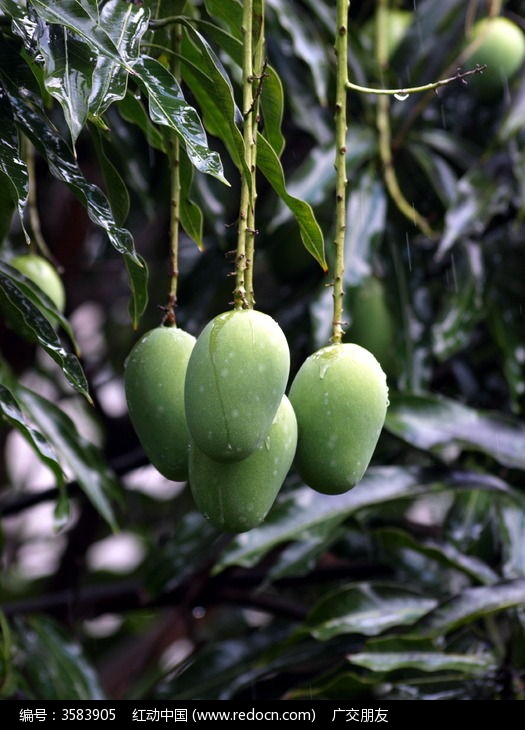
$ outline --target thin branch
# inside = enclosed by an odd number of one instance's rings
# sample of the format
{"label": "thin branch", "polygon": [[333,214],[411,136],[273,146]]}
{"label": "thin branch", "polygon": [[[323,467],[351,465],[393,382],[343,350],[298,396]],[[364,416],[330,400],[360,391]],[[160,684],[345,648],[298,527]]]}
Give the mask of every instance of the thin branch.
{"label": "thin branch", "polygon": [[412,87],[390,88],[378,88],[362,86],[349,81],[347,83],[347,88],[357,91],[362,93],[398,97],[401,101],[413,94],[426,92],[438,89],[455,81],[462,81],[466,78],[472,75],[481,73],[486,69],[486,65],[476,64],[475,68],[464,71],[458,70],[455,75],[433,82],[418,86]]}

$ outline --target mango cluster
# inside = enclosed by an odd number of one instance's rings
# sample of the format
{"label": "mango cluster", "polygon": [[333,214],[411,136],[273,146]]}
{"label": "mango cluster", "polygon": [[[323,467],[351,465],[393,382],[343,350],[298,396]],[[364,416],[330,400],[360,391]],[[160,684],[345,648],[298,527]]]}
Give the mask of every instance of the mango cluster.
{"label": "mango cluster", "polygon": [[324,347],[306,359],[292,382],[288,398],[285,393],[290,373],[290,353],[284,333],[273,318],[257,310],[233,310],[214,317],[196,339],[180,329],[169,327],[154,328],[135,345],[125,363],[125,387],[130,417],[140,440],[152,464],[169,479],[188,480],[195,505],[212,524],[226,532],[245,532],[264,521],[293,463],[306,483],[319,492],[335,494],[348,490],[361,479],[371,459],[385,419],[388,397],[385,373],[373,355],[361,346],[347,343]]}

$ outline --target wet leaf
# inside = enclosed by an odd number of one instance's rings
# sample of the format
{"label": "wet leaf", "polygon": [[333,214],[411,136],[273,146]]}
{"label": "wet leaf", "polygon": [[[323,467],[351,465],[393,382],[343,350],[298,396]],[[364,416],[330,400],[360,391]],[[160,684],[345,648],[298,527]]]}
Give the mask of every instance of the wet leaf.
{"label": "wet leaf", "polygon": [[198,115],[194,108],[189,105],[184,98],[179,84],[170,72],[156,60],[147,56],[142,56],[135,61],[133,67],[140,85],[148,96],[150,117],[155,123],[173,129],[185,146],[188,156],[192,163],[199,171],[209,174],[226,183],[219,155],[209,148],[205,133]]}
{"label": "wet leaf", "polygon": [[92,128],[92,137],[97,157],[105,183],[105,189],[116,224],[120,226],[124,225],[130,209],[130,200],[127,188],[119,172],[108,155],[101,131],[97,128]]}
{"label": "wet leaf", "polygon": [[42,112],[23,103],[18,99],[11,97],[12,103],[18,123],[47,161],[51,174],[69,187],[85,207],[91,220],[106,232],[111,243],[117,251],[125,257],[133,295],[132,303],[133,319],[136,324],[145,304],[146,298],[147,270],[135,251],[133,239],[129,231],[119,226],[115,221],[109,201],[97,186],[87,181],[74,158],[63,141]]}
{"label": "wet leaf", "polygon": [[62,489],[64,485],[64,477],[62,469],[52,443],[45,439],[43,435],[37,430],[31,426],[12,393],[3,385],[0,384],[0,411],[4,420],[8,422],[11,427],[16,429],[33,449],[41,461],[50,469],[54,476],[58,487]]}
{"label": "wet leaf", "polygon": [[97,448],[79,434],[73,421],[53,403],[27,388],[19,386],[15,394],[18,401],[47,440],[52,443],[61,461],[69,470],[93,505],[112,529],[116,529],[116,522],[110,500],[119,494],[119,485]]}
{"label": "wet leaf", "polygon": [[463,552],[450,543],[431,539],[418,540],[407,532],[394,528],[385,528],[373,532],[374,541],[378,546],[380,559],[398,566],[403,565],[403,554],[408,551],[414,555],[423,555],[443,566],[453,568],[467,575],[472,579],[483,584],[496,583],[499,578],[498,574],[479,558]]}
{"label": "wet leaf", "polygon": [[[75,355],[66,351],[62,345],[51,322],[34,302],[36,296],[28,289],[24,289],[17,283],[16,278],[11,272],[12,267],[0,262],[0,302],[6,315],[11,318],[18,331],[25,332],[33,341],[38,343],[61,368],[69,383],[81,394],[91,401],[85,376],[79,361]],[[51,302],[48,309],[53,310]]]}
{"label": "wet leaf", "polygon": [[88,102],[91,91],[91,82],[93,71],[92,50],[88,44],[75,37],[63,26],[41,23],[38,35],[38,49],[44,60],[44,83],[47,90],[61,105],[71,136],[71,140],[74,145],[87,120],[88,108]]}
{"label": "wet leaf", "polygon": [[386,673],[403,669],[417,669],[427,672],[440,672],[445,671],[456,672],[464,676],[474,676],[493,671],[496,667],[495,658],[490,654],[475,654],[471,655],[457,654],[449,654],[438,652],[415,652],[362,652],[348,656],[349,663],[365,668],[374,672]]}
{"label": "wet leaf", "polygon": [[[18,135],[8,98],[0,88],[0,179],[3,195],[18,208],[20,220],[23,225],[24,209],[27,201],[28,189],[28,175],[26,165],[21,154]],[[28,242],[29,235],[24,230]]]}
{"label": "wet leaf", "polygon": [[435,599],[426,597],[394,585],[365,583],[342,587],[324,595],[311,611],[303,627],[319,640],[325,640],[341,634],[355,633],[370,636],[375,636],[392,627],[413,624],[419,618],[433,609],[438,604]]}
{"label": "wet leaf", "polygon": [[60,4],[46,2],[46,0],[35,0],[31,3],[40,17],[48,23],[66,27],[80,37],[99,53],[120,65],[126,66],[126,60],[122,57],[107,31],[102,25],[96,0],[61,0]]}
{"label": "wet leaf", "polygon": [[390,403],[385,424],[387,430],[420,449],[431,450],[441,454],[446,458],[446,450],[452,446],[459,450],[468,450],[481,451],[505,466],[525,470],[525,427],[520,421],[499,413],[488,413],[468,407],[458,402],[435,395],[417,395],[390,393]]}
{"label": "wet leaf", "polygon": [[417,623],[411,631],[414,635],[433,638],[446,634],[467,623],[471,623],[484,616],[525,605],[525,577],[488,586],[468,588],[457,595],[443,602]]}
{"label": "wet leaf", "polygon": [[230,565],[253,566],[268,552],[284,542],[301,539],[327,521],[332,521],[333,528],[360,510],[367,509],[399,500],[407,500],[448,490],[484,491],[520,503],[524,502],[521,494],[502,481],[490,475],[437,469],[422,469],[393,466],[389,467],[369,467],[360,483],[346,493],[328,496],[318,493],[306,486],[298,487],[280,498],[262,525],[235,538],[222,554],[215,567],[216,573]]}
{"label": "wet leaf", "polygon": [[257,146],[257,166],[275,191],[291,211],[295,217],[300,230],[302,240],[305,247],[319,263],[325,271],[327,267],[325,256],[323,234],[310,205],[304,201],[290,195],[286,188],[284,174],[280,161],[270,144],[263,136],[259,134]]}
{"label": "wet leaf", "polygon": [[285,139],[281,127],[284,111],[284,92],[281,80],[274,68],[268,65],[265,70],[265,77],[262,83],[260,100],[264,129],[263,133],[266,138],[272,147],[277,157],[280,157],[285,147]]}
{"label": "wet leaf", "polygon": [[39,700],[43,697],[56,700],[101,700],[105,699],[95,671],[84,655],[81,645],[71,639],[58,624],[43,616],[36,616],[17,621],[15,627],[16,635],[20,653],[18,657],[18,667],[24,678],[24,688],[28,699]]}
{"label": "wet leaf", "polygon": [[242,28],[242,4],[237,0],[230,0],[230,2],[223,2],[223,0],[205,0],[205,6],[208,13],[217,20],[224,24],[232,36],[239,41],[243,39]]}
{"label": "wet leaf", "polygon": [[165,153],[166,149],[165,138],[160,129],[153,124],[149,117],[147,112],[142,103],[129,89],[124,98],[118,104],[119,111],[123,119],[138,126],[143,132],[147,142],[152,147]]}
{"label": "wet leaf", "polygon": [[243,137],[238,125],[242,124],[242,116],[235,103],[233,88],[221,62],[203,36],[190,25],[186,23],[185,28],[186,36],[183,40],[181,64],[183,77],[198,102],[206,127],[210,133],[221,139],[238,170],[244,173],[247,180],[250,180],[250,173],[245,158]]}
{"label": "wet leaf", "polygon": [[[121,56],[131,62],[138,57],[140,49],[140,41],[148,27],[149,14],[145,11],[144,7],[131,4],[125,4],[117,0],[111,0],[102,6],[100,13],[100,21]],[[103,56],[98,56],[93,73],[91,94],[89,100],[90,113],[99,118],[108,108],[111,104],[125,97],[127,88],[128,73],[121,63]]]}

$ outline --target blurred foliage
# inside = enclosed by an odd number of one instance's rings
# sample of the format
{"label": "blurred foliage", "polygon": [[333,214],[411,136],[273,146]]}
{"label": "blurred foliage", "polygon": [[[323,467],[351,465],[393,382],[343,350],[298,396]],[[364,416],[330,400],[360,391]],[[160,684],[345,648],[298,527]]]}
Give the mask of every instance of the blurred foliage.
{"label": "blurred foliage", "polygon": [[[392,403],[372,464],[361,483],[344,496],[314,494],[292,470],[273,509],[262,526],[238,537],[219,535],[195,510],[187,488],[152,477],[123,407],[122,378],[125,357],[141,332],[159,324],[168,293],[169,145],[175,135],[181,144],[183,189],[178,324],[196,335],[211,317],[230,306],[240,172],[245,169],[240,128],[240,2],[173,0],[62,2],[0,0],[0,367],[2,566],[0,581],[0,693],[3,698],[51,699],[120,698],[225,699],[523,699],[525,695],[525,422],[525,245],[525,75],[522,69],[488,101],[465,78],[429,93],[389,99],[386,106],[393,165],[400,192],[436,234],[430,238],[401,213],[384,172],[376,95],[349,91],[345,336],[374,350],[387,370]],[[330,275],[319,264],[332,259],[335,173],[333,168],[334,4],[331,0],[266,0],[268,78],[263,81],[255,279],[256,306],[278,320],[290,343],[293,375],[306,356],[330,337],[332,310]],[[410,23],[381,72],[375,59],[374,0],[350,3],[350,79],[368,86],[411,87],[456,74],[471,23],[490,11],[490,2],[453,0],[390,3],[412,13]],[[52,258],[68,292],[65,318],[9,261],[29,244]],[[173,15],[181,23],[180,85],[170,63]],[[501,12],[525,30],[523,2],[508,0]],[[127,562],[110,564],[110,546],[127,545]]]}

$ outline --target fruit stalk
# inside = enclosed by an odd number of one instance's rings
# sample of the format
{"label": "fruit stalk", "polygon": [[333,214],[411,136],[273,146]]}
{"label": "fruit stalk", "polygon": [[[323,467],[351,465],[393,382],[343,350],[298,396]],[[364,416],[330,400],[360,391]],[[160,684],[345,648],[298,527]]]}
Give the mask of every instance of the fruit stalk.
{"label": "fruit stalk", "polygon": [[[170,326],[176,326],[176,316],[178,281],[179,271],[178,262],[180,227],[181,185],[180,176],[180,143],[178,137],[171,132],[168,143],[168,159],[170,171],[170,202],[169,233],[170,249],[169,268],[170,278],[168,299],[163,320],[163,324]],[[174,53],[170,55],[170,69],[174,77],[179,81],[181,74],[179,56],[179,48],[181,40],[181,28],[179,24],[175,24],[170,33],[172,49]]]}
{"label": "fruit stalk", "polygon": [[344,333],[342,320],[343,314],[344,280],[344,251],[346,228],[346,188],[347,184],[346,165],[346,143],[347,127],[346,100],[348,77],[348,29],[347,24],[350,5],[350,0],[337,0],[337,25],[335,47],[337,69],[336,86],[335,121],[336,151],[335,163],[336,175],[336,226],[334,242],[335,252],[333,291],[333,318],[331,343],[340,344]]}
{"label": "fruit stalk", "polygon": [[258,80],[257,75],[261,71],[262,61],[262,52],[263,2],[257,3],[260,10],[259,22],[255,23],[254,0],[244,0],[242,25],[243,39],[243,110],[244,119],[243,134],[245,160],[250,175],[241,172],[241,188],[235,270],[236,282],[234,292],[234,308],[239,309],[252,309],[255,302],[253,288],[253,265],[255,236],[256,170],[258,111],[258,96],[254,92],[254,85]]}

